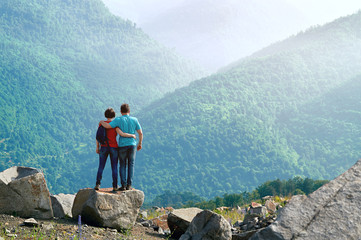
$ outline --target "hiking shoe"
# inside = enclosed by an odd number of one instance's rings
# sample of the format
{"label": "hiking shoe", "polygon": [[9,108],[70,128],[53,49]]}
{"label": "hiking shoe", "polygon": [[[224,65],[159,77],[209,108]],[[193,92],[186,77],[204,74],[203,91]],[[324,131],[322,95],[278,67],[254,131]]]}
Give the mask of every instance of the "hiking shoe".
{"label": "hiking shoe", "polygon": [[120,187],[118,190],[121,191],[125,191],[126,190],[125,186]]}
{"label": "hiking shoe", "polygon": [[132,188],[129,184],[126,188],[126,190],[133,190],[135,188]]}
{"label": "hiking shoe", "polygon": [[113,187],[113,191],[117,191],[119,189],[117,187]]}
{"label": "hiking shoe", "polygon": [[100,186],[100,184],[95,184],[97,185],[93,188],[96,190],[99,190]]}

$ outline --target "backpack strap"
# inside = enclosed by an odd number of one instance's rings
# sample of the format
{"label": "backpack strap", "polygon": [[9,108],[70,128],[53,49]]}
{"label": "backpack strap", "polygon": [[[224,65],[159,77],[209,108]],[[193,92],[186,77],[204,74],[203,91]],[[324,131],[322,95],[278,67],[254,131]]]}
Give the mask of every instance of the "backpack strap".
{"label": "backpack strap", "polygon": [[109,142],[107,135],[107,128],[105,128],[105,133],[107,146],[109,148],[110,147]]}

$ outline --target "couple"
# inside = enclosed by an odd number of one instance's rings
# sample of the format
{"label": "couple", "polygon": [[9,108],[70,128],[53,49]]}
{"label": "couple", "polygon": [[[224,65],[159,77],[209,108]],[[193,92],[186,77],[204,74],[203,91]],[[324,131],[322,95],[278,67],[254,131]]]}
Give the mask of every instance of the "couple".
{"label": "couple", "polygon": [[[134,173],[134,164],[137,150],[142,150],[142,145],[143,135],[142,130],[137,118],[130,116],[130,108],[128,104],[122,104],[120,108],[121,114],[123,116],[115,118],[115,112],[112,108],[108,108],[105,112],[106,121],[100,121],[99,126],[102,125],[106,130],[108,140],[108,144],[102,145],[99,150],[99,141],[96,142],[96,151],[99,155],[99,165],[96,182],[95,190],[99,190],[103,172],[108,155],[110,155],[113,183],[113,191],[118,190],[118,184],[117,185],[118,177],[117,171],[118,157],[119,159],[120,168],[119,170],[122,187],[119,190],[123,191],[132,189],[132,181]],[[137,132],[139,136],[139,142],[137,146],[136,142],[136,137],[135,132]],[[119,135],[118,142],[116,140],[117,133]]]}

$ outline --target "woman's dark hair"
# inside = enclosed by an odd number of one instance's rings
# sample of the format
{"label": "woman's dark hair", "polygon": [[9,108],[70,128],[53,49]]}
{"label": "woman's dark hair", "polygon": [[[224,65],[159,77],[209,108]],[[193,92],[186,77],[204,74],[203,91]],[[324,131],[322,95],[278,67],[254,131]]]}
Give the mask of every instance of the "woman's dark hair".
{"label": "woman's dark hair", "polygon": [[111,108],[110,108],[106,109],[106,110],[104,114],[105,117],[108,118],[114,118],[116,114],[115,115],[115,111]]}
{"label": "woman's dark hair", "polygon": [[124,104],[121,105],[120,109],[121,113],[129,113],[130,111],[130,109],[129,104],[124,103]]}

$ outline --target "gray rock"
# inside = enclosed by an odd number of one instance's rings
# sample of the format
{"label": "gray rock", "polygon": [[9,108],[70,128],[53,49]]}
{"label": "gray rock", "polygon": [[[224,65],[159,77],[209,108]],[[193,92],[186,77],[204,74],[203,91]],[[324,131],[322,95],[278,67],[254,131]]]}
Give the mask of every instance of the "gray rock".
{"label": "gray rock", "polygon": [[39,224],[34,218],[28,218],[30,219],[26,219],[23,223],[23,225],[32,227],[36,227],[40,225]]}
{"label": "gray rock", "polygon": [[258,223],[258,219],[257,218],[253,219],[253,220],[248,222],[247,225],[246,231],[247,230],[248,231],[252,230],[256,228],[256,224]]}
{"label": "gray rock", "polygon": [[145,227],[151,227],[153,224],[151,220],[147,220],[142,222],[141,221],[141,225]]}
{"label": "gray rock", "polygon": [[198,208],[186,208],[182,209],[177,209],[172,212],[168,215],[167,221],[169,228],[172,233],[172,238],[174,238],[178,239],[181,235],[185,233],[190,224],[193,219],[198,213],[202,212],[202,210]]}
{"label": "gray rock", "polygon": [[250,208],[250,211],[249,209],[250,214],[256,214],[260,216],[265,216],[267,214],[267,210],[266,207],[262,206],[258,206],[260,207]]}
{"label": "gray rock", "polygon": [[126,191],[113,193],[103,192],[88,188],[88,189],[80,189],[75,198],[72,211],[73,218],[78,219],[80,213],[82,221],[83,221],[89,224],[97,226],[114,228],[119,230],[128,229],[134,226],[137,217],[144,200],[144,193],[139,190]]}
{"label": "gray rock", "polygon": [[275,202],[272,200],[268,200],[265,202],[265,206],[268,212],[275,213],[277,210]]}
{"label": "gray rock", "polygon": [[141,211],[139,215],[143,218],[147,219],[148,217],[148,212],[146,211]]}
{"label": "gray rock", "polygon": [[241,220],[237,220],[233,225],[233,227],[239,227],[243,225],[243,222]]}
{"label": "gray rock", "polygon": [[359,207],[361,203],[361,159],[356,164],[347,171],[338,177],[308,196],[294,196],[286,206],[273,224],[263,230],[256,233],[249,239],[256,240],[265,239],[269,240],[278,239],[293,239],[297,240],[308,239],[326,240],[347,239],[360,239],[361,233],[361,208]]}
{"label": "gray rock", "polygon": [[256,223],[257,221],[258,223],[258,218],[261,216],[257,214],[246,214],[243,221],[243,224],[248,224],[248,222],[255,221],[253,220],[257,219]]}
{"label": "gray rock", "polygon": [[24,167],[19,167],[12,167],[0,173],[0,213],[9,214],[16,214],[21,217],[27,218],[32,217],[40,219],[48,219],[53,218],[53,213],[50,198],[50,194],[43,174],[39,169]]}
{"label": "gray rock", "polygon": [[54,228],[53,224],[49,223],[50,224],[45,224],[43,225],[43,229],[46,231],[48,231],[52,229],[54,229]]}
{"label": "gray rock", "polygon": [[232,240],[247,240],[258,230],[251,230],[253,231],[243,232],[245,233],[233,234],[232,236]]}
{"label": "gray rock", "polygon": [[140,215],[140,217],[145,219],[149,216],[148,215],[147,211],[141,211],[139,215]]}
{"label": "gray rock", "polygon": [[266,196],[261,198],[264,200],[272,200],[273,196]]}
{"label": "gray rock", "polygon": [[78,217],[81,213],[84,205],[86,201],[90,198],[91,194],[95,194],[94,193],[90,188],[86,189],[82,189],[77,192],[79,193],[77,193],[73,203],[72,212],[73,218],[77,220]]}
{"label": "gray rock", "polygon": [[160,226],[157,231],[159,234],[164,235],[165,234],[162,228]]}
{"label": "gray rock", "polygon": [[248,224],[245,224],[240,226],[240,230],[244,231],[248,230],[247,229]]}
{"label": "gray rock", "polygon": [[220,215],[208,210],[204,210],[196,215],[189,226],[185,234],[180,237],[180,240],[231,240],[232,236],[231,225]]}
{"label": "gray rock", "polygon": [[62,194],[55,195],[51,195],[52,209],[53,209],[54,217],[63,218],[66,216],[72,217],[72,208],[75,197],[75,195],[73,194],[66,194],[60,193]]}

